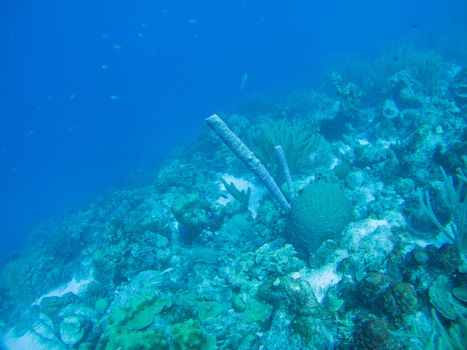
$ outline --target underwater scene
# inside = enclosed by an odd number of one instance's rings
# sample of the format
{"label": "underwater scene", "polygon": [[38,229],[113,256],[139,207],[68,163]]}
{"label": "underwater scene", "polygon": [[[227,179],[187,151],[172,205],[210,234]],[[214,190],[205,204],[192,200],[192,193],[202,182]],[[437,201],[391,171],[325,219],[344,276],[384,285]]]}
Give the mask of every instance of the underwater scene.
{"label": "underwater scene", "polygon": [[0,350],[217,350],[305,350],[310,349],[467,350],[467,6],[463,1],[330,1],[324,4],[313,1],[268,2],[262,1],[140,1],[136,2],[6,1],[0,6],[2,57],[0,91],[1,238],[0,271]]}

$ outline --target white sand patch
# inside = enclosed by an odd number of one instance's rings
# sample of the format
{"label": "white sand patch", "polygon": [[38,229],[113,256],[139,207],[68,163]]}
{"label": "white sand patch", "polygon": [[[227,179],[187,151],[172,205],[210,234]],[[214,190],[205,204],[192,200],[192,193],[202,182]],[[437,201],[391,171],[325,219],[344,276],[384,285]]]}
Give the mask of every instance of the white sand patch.
{"label": "white sand patch", "polygon": [[401,212],[395,211],[390,211],[385,215],[385,219],[391,227],[406,227],[407,225],[406,221],[404,217]]}
{"label": "white sand patch", "polygon": [[60,297],[70,292],[77,295],[86,288],[87,285],[93,281],[92,277],[80,280],[76,280],[74,276],[71,281],[64,285],[60,286],[53,290],[43,295],[36,300],[32,305],[36,305],[40,303],[44,298],[49,297]]}
{"label": "white sand patch", "polygon": [[375,200],[375,198],[373,194],[374,193],[374,189],[372,185],[366,185],[368,186],[363,186],[358,189],[358,190],[361,195],[363,199],[365,204],[366,204]]}
{"label": "white sand patch", "polygon": [[350,229],[347,232],[351,237],[352,248],[357,251],[361,241],[366,237],[372,234],[378,227],[383,226],[389,226],[388,222],[385,220],[366,219],[352,224]]}
{"label": "white sand patch", "polygon": [[2,337],[2,342],[5,349],[10,350],[47,350],[64,349],[64,347],[58,345],[55,347],[52,346],[50,342],[45,343],[39,336],[29,331],[22,336],[16,337],[11,329],[7,334]]}
{"label": "white sand patch", "polygon": [[380,139],[377,141],[377,145],[379,146],[383,149],[387,149],[391,147],[391,146],[396,144],[398,143],[394,140],[386,140]]}
{"label": "white sand patch", "polygon": [[337,157],[333,157],[331,161],[330,168],[329,166],[330,170],[333,170],[336,166],[340,164],[341,162]]}
{"label": "white sand patch", "polygon": [[357,142],[358,144],[363,146],[370,145],[370,142],[368,140],[364,139],[361,139],[357,140]]}
{"label": "white sand patch", "polygon": [[352,148],[348,145],[344,144],[340,142],[338,144],[338,152],[344,155],[348,154],[348,153],[352,152]]}
{"label": "white sand patch", "polygon": [[315,175],[311,175],[307,177],[306,178],[294,180],[294,181],[298,188],[300,190],[304,189],[306,186],[316,181],[316,177]]}
{"label": "white sand patch", "polygon": [[303,269],[301,271],[293,273],[291,276],[293,279],[302,278],[308,282],[318,302],[321,303],[325,296],[328,289],[333,286],[340,282],[342,277],[336,271],[336,263],[331,263],[333,264],[328,264],[318,269],[314,269],[310,271]]}
{"label": "white sand patch", "polygon": [[[0,335],[1,342],[4,348],[8,350],[27,350],[31,349],[38,350],[61,350],[65,349],[65,346],[51,339],[44,339],[48,332],[48,331],[44,329],[40,323],[36,323],[33,328],[35,332],[29,331],[18,337],[14,332],[14,328],[9,330],[7,333],[2,336]],[[60,286],[38,298],[32,305],[38,305],[45,297],[60,297],[70,292],[76,295],[78,295],[85,289],[87,285],[93,281],[93,277],[77,280],[74,276],[72,280],[65,284]]]}
{"label": "white sand patch", "polygon": [[337,266],[341,261],[349,256],[348,251],[339,249],[335,252],[336,254],[332,260],[334,260],[319,268],[310,270],[306,268],[301,269],[300,271],[292,273],[290,276],[294,279],[303,278],[310,286],[318,302],[321,303],[326,295],[328,289],[340,282],[342,278],[341,274],[337,273]]}
{"label": "white sand patch", "polygon": [[376,267],[381,266],[394,249],[393,238],[391,227],[387,220],[366,219],[358,222],[353,223],[345,233],[342,241],[355,261],[360,265],[365,265],[369,267]]}

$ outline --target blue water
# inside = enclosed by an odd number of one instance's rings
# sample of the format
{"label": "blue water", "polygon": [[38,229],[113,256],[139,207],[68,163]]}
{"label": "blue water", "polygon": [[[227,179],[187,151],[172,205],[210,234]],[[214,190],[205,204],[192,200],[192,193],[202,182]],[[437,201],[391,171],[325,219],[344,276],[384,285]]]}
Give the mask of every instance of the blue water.
{"label": "blue water", "polygon": [[[272,94],[292,88],[312,85],[324,76],[329,65],[352,57],[365,58],[398,42],[450,53],[453,41],[458,44],[466,32],[467,2],[459,0],[437,1],[347,1],[210,1],[50,1],[3,0],[0,4],[0,223],[2,254],[20,245],[32,225],[83,206],[97,196],[126,182],[130,175],[154,171],[174,146],[187,144],[194,139],[205,117],[215,112],[232,112],[251,96],[257,94]],[[240,89],[245,73],[249,78]]]}

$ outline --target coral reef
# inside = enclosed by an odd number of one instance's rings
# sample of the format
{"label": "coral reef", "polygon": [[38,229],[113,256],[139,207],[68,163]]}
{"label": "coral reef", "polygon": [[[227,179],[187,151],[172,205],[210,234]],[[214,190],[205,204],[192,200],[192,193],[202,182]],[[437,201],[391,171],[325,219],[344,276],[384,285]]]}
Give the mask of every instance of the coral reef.
{"label": "coral reef", "polygon": [[[79,211],[35,227],[27,248],[0,261],[0,333],[6,349],[162,349],[189,350],[232,349],[306,350],[323,349],[465,349],[467,329],[466,182],[465,68],[443,59],[436,52],[397,47],[371,62],[352,63],[335,68],[321,89],[301,89],[278,98],[253,101],[243,114],[222,115],[234,134],[249,144],[258,157],[253,159],[235,137],[228,146],[238,150],[235,155],[208,126],[201,126],[199,139],[173,153],[149,182],[109,193]],[[282,146],[293,180],[286,183],[296,196],[277,196],[285,186],[274,157],[274,146]],[[259,175],[269,172],[267,181],[258,180],[250,171],[263,161]],[[277,185],[272,192],[264,188],[273,182]]]}
{"label": "coral reef", "polygon": [[457,105],[460,109],[465,111],[467,107],[467,68],[465,67],[458,72],[452,82],[450,87],[453,97],[453,98]]}

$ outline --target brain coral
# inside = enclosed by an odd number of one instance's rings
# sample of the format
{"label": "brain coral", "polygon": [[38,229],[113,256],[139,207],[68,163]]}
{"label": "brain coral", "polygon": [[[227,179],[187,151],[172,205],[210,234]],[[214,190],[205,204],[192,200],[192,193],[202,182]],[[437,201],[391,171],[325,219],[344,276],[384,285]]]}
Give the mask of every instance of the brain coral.
{"label": "brain coral", "polygon": [[288,236],[297,248],[309,252],[316,250],[322,242],[328,239],[336,239],[340,233],[350,221],[352,217],[352,207],[351,203],[341,188],[337,185],[324,182],[311,183],[303,190],[302,194],[293,199],[286,229]]}

